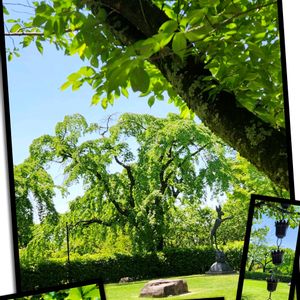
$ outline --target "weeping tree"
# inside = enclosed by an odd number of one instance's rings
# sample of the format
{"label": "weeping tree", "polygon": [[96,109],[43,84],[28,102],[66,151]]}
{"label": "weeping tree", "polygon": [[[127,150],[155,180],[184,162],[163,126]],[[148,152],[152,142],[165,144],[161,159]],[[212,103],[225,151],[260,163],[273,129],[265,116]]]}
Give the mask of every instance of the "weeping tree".
{"label": "weeping tree", "polygon": [[70,204],[70,223],[81,221],[81,225],[90,225],[95,223],[107,227],[120,227],[127,228],[136,246],[149,251],[162,250],[165,244],[165,235],[168,225],[170,214],[170,208],[186,203],[201,203],[210,188],[215,194],[228,189],[230,180],[229,174],[230,162],[226,157],[226,146],[201,124],[197,125],[194,121],[182,119],[174,114],[165,119],[161,119],[148,115],[123,114],[117,123],[99,136],[87,140],[87,134],[94,134],[101,129],[97,124],[88,125],[83,116],[78,115],[66,116],[64,120],[56,125],[55,136],[45,135],[33,141],[30,149],[31,159],[35,160],[37,164],[44,168],[53,162],[59,163],[63,168],[65,179],[64,183],[65,189],[82,179],[84,194],[77,197]]}
{"label": "weeping tree", "polygon": [[[62,90],[71,87],[74,91],[86,82],[96,91],[92,99],[92,105],[100,103],[104,109],[122,94],[127,97],[129,88],[147,98],[150,106],[167,95],[170,102],[180,107],[182,116],[187,116],[191,113],[195,113],[211,131],[221,138],[272,180],[276,184],[288,190],[289,186],[286,139],[284,118],[283,93],[280,57],[280,44],[277,6],[281,2],[266,0],[230,0],[188,1],[184,0],[172,1],[150,0],[117,1],[97,0],[69,0],[63,1],[54,0],[48,1],[33,2],[31,7],[27,1],[24,6],[31,10],[34,16],[8,20],[6,35],[10,37],[19,36],[23,47],[34,43],[39,51],[43,53],[43,42],[50,42],[67,55],[79,55],[86,65],[68,76],[66,81],[62,86]],[[9,60],[15,54],[19,55],[17,47],[7,49]],[[8,14],[7,6],[3,11]]]}
{"label": "weeping tree", "polygon": [[231,173],[236,180],[232,181],[232,187],[230,191],[226,193],[226,201],[223,205],[223,209],[225,216],[234,216],[234,218],[230,219],[223,223],[218,230],[218,238],[220,244],[226,244],[227,242],[239,240],[243,241],[245,237],[249,206],[251,194],[270,195],[280,198],[288,198],[289,194],[286,190],[282,189],[269,180],[265,180],[265,176],[261,173],[257,172],[256,168],[238,155],[237,155],[234,167],[232,168]]}
{"label": "weeping tree", "polygon": [[[66,116],[62,122],[57,123],[54,135],[44,135],[34,140],[30,147],[30,160],[46,172],[54,164],[58,164],[65,178],[61,189],[67,192],[75,183],[82,187],[82,193],[69,203],[69,211],[63,215],[55,230],[52,225],[38,228],[36,237],[29,243],[37,249],[47,249],[45,245],[39,248],[38,244],[56,240],[60,246],[65,242],[65,223],[73,224],[75,232],[80,233],[83,228],[94,228],[89,231],[100,238],[102,233],[118,232],[124,236],[129,236],[134,251],[161,251],[164,247],[203,244],[207,238],[199,233],[198,239],[187,237],[190,241],[179,242],[176,230],[183,232],[187,229],[197,234],[195,224],[189,224],[187,218],[208,229],[212,218],[211,210],[202,208],[206,202],[232,191],[233,183],[238,184],[238,178],[235,165],[240,163],[235,152],[209,131],[202,123],[198,124],[194,120],[184,119],[174,114],[169,114],[167,118],[157,118],[149,115],[127,114],[122,115],[113,126],[87,123],[84,117],[78,114]],[[261,186],[272,184],[256,170]]]}
{"label": "weeping tree", "polygon": [[55,187],[54,182],[51,177],[44,168],[38,165],[32,159],[28,159],[14,168],[14,182],[15,186],[16,208],[18,239],[19,248],[27,247],[26,246],[33,237],[34,223],[34,211],[37,211],[37,215],[36,222],[42,222],[47,218],[52,225],[56,224],[58,220],[58,216],[53,201],[54,191]]}

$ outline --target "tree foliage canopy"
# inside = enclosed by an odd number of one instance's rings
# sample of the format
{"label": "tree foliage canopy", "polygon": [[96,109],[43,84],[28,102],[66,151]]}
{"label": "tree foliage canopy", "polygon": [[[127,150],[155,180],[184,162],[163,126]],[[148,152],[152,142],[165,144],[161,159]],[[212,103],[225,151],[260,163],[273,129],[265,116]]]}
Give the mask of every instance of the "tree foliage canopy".
{"label": "tree foliage canopy", "polygon": [[[286,140],[284,128],[284,114],[277,6],[277,2],[268,0],[183,1],[134,0],[129,2],[123,0],[115,1],[71,0],[33,2],[34,16],[27,19],[7,20],[12,24],[7,35],[23,36],[21,44],[25,47],[34,42],[40,52],[43,53],[43,42],[47,41],[54,44],[67,55],[78,55],[86,62],[86,66],[69,75],[61,89],[71,88],[75,91],[87,82],[95,91],[91,104],[101,104],[104,109],[122,95],[127,97],[130,89],[147,98],[151,107],[157,99],[161,100],[168,94],[169,101],[180,107],[182,116],[188,117],[191,111],[200,117],[204,124],[279,185],[288,189],[288,174]],[[10,60],[17,49],[10,48],[8,56]]]}
{"label": "tree foliage canopy", "polygon": [[[82,179],[85,192],[83,196],[78,197],[70,203],[71,217],[70,222],[75,223],[79,220],[87,220],[86,225],[94,223],[111,227],[129,225],[130,232],[136,239],[141,240],[138,245],[143,248],[143,241],[147,240],[147,245],[152,250],[163,246],[163,238],[170,208],[178,203],[200,203],[205,197],[208,187],[217,194],[228,189],[230,180],[229,176],[230,160],[225,157],[226,149],[220,140],[213,138],[210,132],[202,125],[197,125],[194,121],[182,119],[175,115],[171,115],[166,119],[159,119],[149,115],[142,115],[126,114],[122,115],[117,124],[109,128],[109,134],[99,138],[86,140],[86,134],[102,131],[97,124],[88,125],[86,121],[80,114],[71,116],[66,116],[63,122],[57,124],[54,136],[46,135],[34,140],[30,148],[31,157],[42,167],[46,167],[52,162],[57,162],[63,166],[65,178],[64,184],[65,188]],[[137,146],[136,150],[130,148],[129,141]]]}
{"label": "tree foliage canopy", "polygon": [[46,217],[54,223],[58,220],[58,216],[53,203],[54,189],[54,183],[51,177],[44,168],[38,165],[33,160],[29,159],[24,161],[21,165],[16,166],[14,169],[14,177],[16,204],[16,212],[18,223],[18,232],[19,244],[21,247],[26,245],[32,237],[33,219],[34,203],[37,212],[39,221],[43,221]]}
{"label": "tree foliage canopy", "polygon": [[[53,193],[53,182],[49,179],[51,166],[57,163],[65,178],[60,190],[66,194],[73,185],[79,183],[83,192],[69,203],[69,211],[61,216],[59,221],[55,223],[50,217],[41,220],[41,224],[34,229],[34,236],[27,245],[38,255],[47,255],[60,249],[65,242],[66,222],[71,226],[80,254],[97,251],[97,245],[104,243],[105,238],[119,237],[132,251],[145,252],[159,251],[166,247],[193,247],[203,244],[209,244],[209,234],[214,217],[213,210],[202,206],[212,199],[231,197],[235,200],[228,203],[226,209],[229,214],[234,213],[233,224],[241,224],[234,229],[228,227],[221,232],[220,239],[224,242],[243,239],[245,223],[236,221],[246,220],[249,193],[254,189],[258,192],[263,191],[272,196],[282,190],[272,190],[274,184],[209,131],[203,124],[171,114],[166,118],[157,118],[150,115],[126,114],[121,116],[113,126],[109,125],[110,118],[105,126],[93,123],[89,125],[81,114],[66,116],[62,122],[57,123],[54,135],[44,135],[34,140],[30,147],[30,158],[16,168],[21,171],[26,170],[29,161],[35,166],[41,177],[29,184],[31,190],[45,178],[52,184],[43,186],[50,191],[41,198],[39,193],[34,199],[39,203],[52,203]],[[22,212],[26,207],[22,207],[24,201],[16,194],[17,204],[19,200],[19,220],[20,227],[26,219]],[[180,232],[185,236],[179,238]],[[32,203],[26,198],[27,203]],[[240,201],[241,205],[235,205]]]}

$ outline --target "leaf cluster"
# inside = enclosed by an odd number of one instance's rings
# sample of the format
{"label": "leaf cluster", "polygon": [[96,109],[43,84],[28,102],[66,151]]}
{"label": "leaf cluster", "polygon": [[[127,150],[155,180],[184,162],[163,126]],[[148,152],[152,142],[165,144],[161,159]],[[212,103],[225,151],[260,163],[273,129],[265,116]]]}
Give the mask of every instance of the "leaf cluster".
{"label": "leaf cluster", "polygon": [[[64,51],[66,55],[78,55],[87,62],[86,66],[68,76],[67,81],[61,86],[62,90],[70,87],[75,91],[87,82],[95,92],[91,101],[94,105],[100,103],[104,110],[123,94],[126,98],[130,88],[144,97],[148,97],[148,103],[151,107],[156,100],[163,100],[168,95],[169,101],[180,108],[182,116],[189,117],[193,115],[189,110],[183,99],[180,98],[154,65],[162,57],[177,57],[183,66],[187,57],[194,56],[200,61],[204,62],[211,75],[204,79],[207,83],[204,89],[213,96],[221,89],[233,92],[241,105],[275,127],[284,127],[282,84],[278,22],[276,1],[264,0],[256,0],[194,1],[190,3],[186,1],[152,1],[156,5],[162,9],[169,19],[161,25],[157,33],[150,37],[125,46],[116,40],[106,22],[107,15],[104,8],[98,7],[96,14],[91,11],[91,1],[82,2],[73,0],[63,1],[34,2],[34,16],[25,21],[21,19],[8,19],[7,23],[12,25],[9,29],[10,34],[21,33],[24,37],[21,43],[24,48],[34,42],[41,54],[43,50],[43,42],[48,41]],[[9,53],[9,59],[18,51],[14,50]]]}

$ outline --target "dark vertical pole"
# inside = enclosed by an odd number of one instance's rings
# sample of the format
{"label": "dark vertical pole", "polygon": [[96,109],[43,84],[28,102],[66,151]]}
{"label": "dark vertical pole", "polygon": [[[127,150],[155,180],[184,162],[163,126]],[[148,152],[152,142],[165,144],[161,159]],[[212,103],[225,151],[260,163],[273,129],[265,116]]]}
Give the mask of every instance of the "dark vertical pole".
{"label": "dark vertical pole", "polygon": [[67,249],[67,281],[70,282],[70,255],[69,238],[69,226],[67,221],[66,224],[66,233]]}
{"label": "dark vertical pole", "polygon": [[[300,299],[300,255],[299,250],[298,253],[299,257],[295,259],[298,263],[298,267],[296,263],[296,269],[297,271],[295,273],[296,279],[295,277],[296,283],[296,291],[297,297],[294,298],[296,299]],[[298,246],[300,249],[299,245]],[[298,230],[300,230],[299,228]]]}
{"label": "dark vertical pole", "polygon": [[295,252],[295,256],[293,270],[292,278],[291,282],[290,291],[289,300],[293,300],[300,299],[300,226],[299,224],[298,230],[298,234]]}
{"label": "dark vertical pole", "polygon": [[70,263],[70,256],[69,241],[69,227],[67,221],[66,223],[66,231],[67,247],[67,256],[68,266]]}

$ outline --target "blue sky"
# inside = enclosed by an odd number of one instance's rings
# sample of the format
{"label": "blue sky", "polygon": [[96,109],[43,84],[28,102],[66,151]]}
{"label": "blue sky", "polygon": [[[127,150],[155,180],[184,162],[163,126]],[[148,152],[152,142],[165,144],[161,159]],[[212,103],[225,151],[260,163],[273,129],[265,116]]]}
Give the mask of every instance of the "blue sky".
{"label": "blue sky", "polygon": [[[276,246],[277,238],[275,232],[275,222],[276,220],[265,215],[264,214],[262,219],[259,223],[255,224],[252,227],[252,231],[254,227],[255,229],[260,228],[267,226],[270,228],[270,229],[266,237],[268,245],[272,246]],[[286,236],[282,239],[282,242],[281,247],[284,248],[289,248],[295,250],[297,240],[298,228],[299,227],[293,228],[289,227],[287,230]],[[300,211],[300,207],[299,205],[297,211]]]}
{"label": "blue sky", "polygon": [[55,124],[63,119],[66,114],[80,113],[86,117],[89,122],[98,122],[105,119],[109,115],[113,113],[121,114],[125,112],[142,113],[146,113],[161,117],[165,116],[170,112],[179,113],[178,108],[166,101],[161,101],[150,108],[147,103],[147,98],[141,98],[135,93],[131,92],[128,99],[121,97],[117,100],[113,106],[110,106],[104,111],[100,105],[94,106],[90,106],[90,100],[93,93],[92,88],[87,85],[82,87],[79,91],[72,92],[70,88],[62,92],[59,87],[65,82],[68,75],[73,72],[77,71],[81,66],[86,65],[77,57],[72,57],[64,56],[62,52],[58,52],[54,46],[46,46],[43,56],[33,47],[29,47],[21,50],[21,56],[8,63],[9,95],[10,99],[11,119],[12,126],[14,163],[18,165],[28,154],[27,149],[33,139],[43,134],[53,132]]}
{"label": "blue sky", "polygon": [[[50,134],[54,133],[54,128],[57,122],[62,121],[65,115],[80,113],[86,118],[88,122],[100,122],[105,120],[108,115],[116,113],[115,118],[125,112],[153,114],[158,117],[164,117],[170,112],[179,113],[179,109],[165,101],[159,101],[150,108],[147,102],[147,98],[140,98],[137,93],[131,92],[128,98],[122,97],[116,101],[114,105],[109,107],[105,110],[99,105],[91,107],[90,100],[94,92],[88,85],[82,87],[77,91],[72,92],[70,88],[62,92],[59,87],[65,82],[68,75],[73,72],[77,71],[81,66],[86,65],[77,57],[69,57],[64,55],[63,52],[58,52],[53,45],[45,45],[44,53],[42,56],[33,45],[20,50],[21,58],[15,58],[7,64],[8,72],[11,123],[12,133],[13,154],[14,164],[20,164],[29,154],[28,150],[31,143],[34,139],[44,134]],[[69,196],[67,199],[62,200],[60,194],[54,199],[56,207],[61,213],[67,209],[67,201],[74,198],[79,192],[78,187],[73,187]],[[58,168],[55,175],[56,183],[61,183],[63,179]],[[9,44],[9,38],[6,43]]]}

